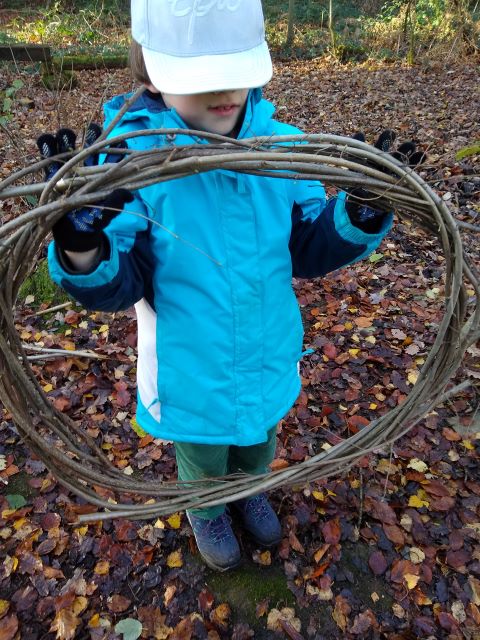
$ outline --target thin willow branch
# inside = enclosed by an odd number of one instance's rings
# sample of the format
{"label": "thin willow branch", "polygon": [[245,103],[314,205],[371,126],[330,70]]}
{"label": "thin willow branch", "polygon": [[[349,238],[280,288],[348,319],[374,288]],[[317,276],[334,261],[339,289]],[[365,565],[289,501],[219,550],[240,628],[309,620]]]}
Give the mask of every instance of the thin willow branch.
{"label": "thin willow branch", "polygon": [[31,351],[40,353],[43,355],[33,356],[27,356],[29,360],[38,359],[42,359],[54,357],[56,358],[61,357],[80,357],[104,360],[108,357],[91,351],[72,350],[53,348],[39,347],[22,343],[22,346],[25,351]]}

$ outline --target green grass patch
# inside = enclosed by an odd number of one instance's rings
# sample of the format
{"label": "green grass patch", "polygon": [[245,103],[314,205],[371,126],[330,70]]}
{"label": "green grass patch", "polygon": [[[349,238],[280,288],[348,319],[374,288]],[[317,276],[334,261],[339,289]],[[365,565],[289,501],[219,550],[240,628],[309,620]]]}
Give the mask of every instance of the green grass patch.
{"label": "green grass patch", "polygon": [[69,3],[61,0],[47,3],[43,6],[33,7],[25,2],[7,2],[7,9],[12,9],[12,16],[3,24],[0,39],[8,43],[13,41],[49,45],[56,51],[68,50],[69,52],[107,54],[125,53],[129,44],[130,15],[128,3],[118,0],[110,0]]}
{"label": "green grass patch", "polygon": [[26,279],[21,286],[19,292],[18,297],[21,302],[26,303],[35,307],[39,307],[43,304],[47,304],[50,306],[58,305],[71,300],[67,293],[54,283],[49,274],[48,267],[46,259],[42,259],[38,263],[34,270]]}

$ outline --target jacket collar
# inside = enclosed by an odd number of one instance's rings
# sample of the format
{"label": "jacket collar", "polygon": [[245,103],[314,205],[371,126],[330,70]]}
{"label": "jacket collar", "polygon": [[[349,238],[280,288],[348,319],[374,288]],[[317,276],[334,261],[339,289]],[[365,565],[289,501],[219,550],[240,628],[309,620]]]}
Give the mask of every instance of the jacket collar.
{"label": "jacket collar", "polygon": [[[141,128],[189,128],[174,108],[168,109],[161,98],[154,97],[146,90],[130,107],[123,117],[119,126],[126,123],[133,124],[136,120]],[[275,112],[274,106],[262,98],[262,91],[259,87],[249,91],[243,123],[238,138],[246,138],[265,133],[267,123]],[[105,127],[113,119],[118,111],[133,94],[127,94],[115,97],[104,105],[105,117]],[[197,141],[206,143],[207,139],[200,139]]]}

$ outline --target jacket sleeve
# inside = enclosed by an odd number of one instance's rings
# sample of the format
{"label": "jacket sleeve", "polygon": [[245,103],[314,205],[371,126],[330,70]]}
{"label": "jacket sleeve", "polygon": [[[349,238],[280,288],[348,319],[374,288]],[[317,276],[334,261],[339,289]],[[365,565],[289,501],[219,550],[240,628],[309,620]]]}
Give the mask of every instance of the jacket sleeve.
{"label": "jacket sleeve", "polygon": [[48,258],[50,273],[53,280],[86,308],[104,311],[116,311],[128,308],[144,297],[153,305],[153,289],[152,285],[153,261],[149,239],[149,222],[145,205],[137,194],[134,201],[126,205],[124,209],[107,227],[104,232],[107,240],[103,258],[87,273],[78,273],[68,268],[68,262],[54,242],[49,243]]}
{"label": "jacket sleeve", "polygon": [[324,188],[319,182],[295,181],[293,187],[292,228],[289,245],[292,261],[293,274],[295,277],[310,278],[324,275],[341,267],[364,258],[377,248],[392,226],[393,214],[386,214],[381,227],[378,233],[367,233],[352,224],[345,208],[346,193],[342,192],[336,197],[327,200]]}

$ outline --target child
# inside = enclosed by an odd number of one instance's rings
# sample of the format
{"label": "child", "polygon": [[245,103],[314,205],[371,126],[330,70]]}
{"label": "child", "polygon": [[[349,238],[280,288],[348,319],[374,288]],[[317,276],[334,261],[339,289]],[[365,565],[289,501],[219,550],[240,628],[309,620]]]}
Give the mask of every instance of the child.
{"label": "child", "polygon": [[[274,456],[276,424],[292,406],[300,390],[298,363],[302,353],[302,322],[290,278],[319,276],[364,257],[376,248],[391,226],[393,216],[376,212],[363,224],[357,204],[347,201],[345,192],[327,202],[324,189],[319,182],[253,176],[220,169],[146,187],[132,195],[120,189],[93,211],[82,210],[68,214],[54,227],[54,241],[49,248],[49,262],[52,278],[89,309],[115,311],[135,304],[138,320],[138,423],[153,436],[174,440],[180,481],[188,481],[240,471],[250,474],[265,473]],[[239,138],[300,133],[297,129],[273,120],[274,106],[262,99],[260,88],[271,78],[272,66],[265,40],[261,0],[234,0],[178,3],[173,0],[132,1],[133,67],[136,76],[149,87],[129,109],[110,135],[145,129],[190,128]],[[242,556],[224,505],[191,510],[187,514],[205,563],[220,571],[237,566]],[[230,503],[253,538],[264,547],[277,544],[281,537],[280,522],[264,494]],[[206,139],[180,134],[173,139],[155,134],[129,139],[128,147],[141,150],[173,144],[207,144]],[[107,126],[127,98],[120,95],[104,106]],[[128,211],[141,213],[152,221],[133,215]]]}

